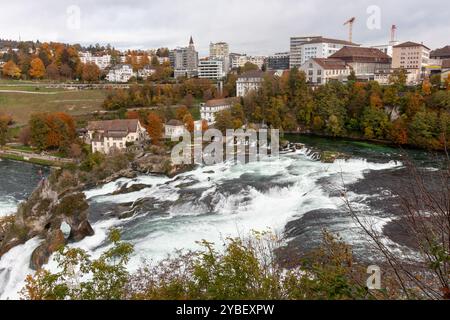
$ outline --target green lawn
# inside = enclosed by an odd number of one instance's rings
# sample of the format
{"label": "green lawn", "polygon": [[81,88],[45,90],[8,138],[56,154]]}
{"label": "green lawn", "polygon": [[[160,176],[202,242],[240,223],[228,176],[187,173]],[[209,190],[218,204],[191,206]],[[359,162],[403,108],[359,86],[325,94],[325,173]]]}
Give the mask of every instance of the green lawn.
{"label": "green lawn", "polygon": [[[47,90],[56,94],[48,94],[12,93],[4,93],[0,92],[0,113],[4,113],[11,114],[15,122],[21,126],[27,123],[31,114],[42,112],[65,112],[75,116],[89,113],[94,111],[101,110],[101,106],[106,94],[106,90],[90,90],[72,91],[53,89]],[[25,87],[29,89],[24,91],[35,90],[30,87]],[[41,90],[35,92],[43,92],[43,88]],[[4,87],[0,85],[0,90]],[[13,89],[16,90],[23,90],[21,89]]]}

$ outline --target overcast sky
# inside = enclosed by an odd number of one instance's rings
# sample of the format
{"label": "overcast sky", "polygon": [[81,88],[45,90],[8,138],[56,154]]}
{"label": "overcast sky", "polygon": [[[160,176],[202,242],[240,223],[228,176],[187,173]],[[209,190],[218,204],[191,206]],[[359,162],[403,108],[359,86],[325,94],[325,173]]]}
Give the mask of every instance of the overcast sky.
{"label": "overcast sky", "polygon": [[[232,52],[244,52],[250,54],[268,54],[289,50],[289,37],[294,36],[319,35],[347,40],[348,36],[348,29],[342,25],[349,18],[355,16],[357,20],[354,27],[354,42],[367,45],[388,43],[390,36],[390,26],[395,23],[398,27],[398,39],[402,41],[410,41],[423,42],[433,49],[450,44],[450,1],[446,0],[265,0],[134,0],[127,1],[109,0],[16,0],[12,1],[0,0],[1,15],[0,22],[0,38],[29,40],[52,41],[87,44],[111,44],[118,48],[150,49],[165,46],[170,48],[187,45],[190,35],[194,37],[195,45],[202,55],[207,54],[210,42],[225,41],[229,43]],[[375,21],[367,11],[373,4],[381,10],[378,30],[375,10]],[[76,8],[80,9],[80,22],[78,26]],[[372,23],[371,29],[366,25],[369,18]]]}

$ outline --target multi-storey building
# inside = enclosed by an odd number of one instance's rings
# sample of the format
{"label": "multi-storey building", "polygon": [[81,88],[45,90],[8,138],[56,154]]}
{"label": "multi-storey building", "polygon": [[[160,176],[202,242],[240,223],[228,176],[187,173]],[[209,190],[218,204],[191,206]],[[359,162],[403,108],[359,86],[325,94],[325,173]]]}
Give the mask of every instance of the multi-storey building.
{"label": "multi-storey building", "polygon": [[106,80],[110,82],[117,82],[124,83],[128,82],[131,78],[136,76],[136,74],[137,73],[133,72],[133,69],[131,65],[124,64],[122,65],[118,65],[112,68],[109,72],[106,77]]}
{"label": "multi-storey building", "polygon": [[103,70],[107,68],[111,65],[111,55],[94,56],[91,52],[81,52],[80,54],[79,52],[80,61],[85,64],[89,63],[93,63],[97,65],[101,70]]}
{"label": "multi-storey building", "polygon": [[351,67],[343,61],[338,59],[317,58],[313,58],[304,63],[300,68],[300,70],[304,71],[310,84],[315,84],[320,85],[325,84],[331,81],[335,81],[346,82],[351,72]]}
{"label": "multi-storey building", "polygon": [[244,73],[238,77],[236,84],[236,92],[238,97],[243,97],[247,95],[250,91],[257,91],[260,89],[263,82],[264,76],[265,73],[259,70],[255,70],[257,71],[251,71]]}
{"label": "multi-storey building", "polygon": [[231,108],[234,104],[239,102],[239,99],[235,98],[229,98],[225,99],[216,99],[210,100],[205,103],[201,104],[201,109],[200,107],[201,115],[201,119],[207,121],[208,125],[213,125],[216,121],[216,115],[217,113]]}
{"label": "multi-storey building", "polygon": [[87,143],[91,144],[92,152],[98,152],[107,154],[114,150],[125,150],[129,144],[132,144],[138,142],[143,142],[147,138],[146,129],[141,124],[139,120],[134,119],[130,120],[121,120],[97,121],[89,122],[87,130]]}
{"label": "multi-storey building", "polygon": [[289,64],[290,58],[290,53],[288,52],[284,52],[282,53],[275,53],[275,54],[268,57],[268,69],[271,70],[288,70],[290,67],[290,62]]}
{"label": "multi-storey building", "polygon": [[327,58],[334,54],[345,46],[357,47],[360,45],[347,41],[334,39],[324,38],[320,36],[314,36],[310,37],[292,37],[290,47],[290,69],[295,67],[299,68],[307,61],[312,58]]}
{"label": "multi-storey building", "polygon": [[240,67],[244,67],[246,63],[251,63],[257,65],[259,69],[262,69],[265,63],[266,59],[266,57],[262,56],[248,56],[244,54],[232,54],[230,55],[231,61],[231,65],[233,69],[239,68]]}
{"label": "multi-storey building", "polygon": [[220,43],[210,43],[210,55],[209,53],[210,58],[215,59],[222,59],[226,57],[229,57],[230,53],[229,51],[229,47],[228,43],[222,42],[218,42]]}
{"label": "multi-storey building", "polygon": [[445,47],[438,49],[435,50],[430,53],[430,58],[439,60],[450,59],[450,45],[445,46]]}
{"label": "multi-storey building", "polygon": [[411,42],[406,42],[393,47],[392,68],[397,69],[402,68],[407,70],[411,74],[415,76],[415,81],[411,84],[418,83],[422,80],[429,74],[429,70],[427,68],[430,62],[430,49],[422,44]]}
{"label": "multi-storey building", "polygon": [[350,47],[345,46],[341,50],[330,56],[330,59],[338,59],[343,61],[350,66],[359,80],[370,81],[375,79],[375,73],[385,70],[389,70],[391,66],[391,59],[389,56],[378,49],[361,47]]}
{"label": "multi-storey building", "polygon": [[175,76],[180,76],[193,77],[197,75],[198,69],[198,53],[195,49],[193,38],[191,36],[190,42],[188,47],[180,47],[170,51],[169,56],[172,67],[174,68]]}
{"label": "multi-storey building", "polygon": [[226,75],[224,63],[224,60],[218,58],[214,59],[210,59],[206,58],[208,59],[203,59],[199,61],[198,70],[198,77],[204,79],[219,80],[223,79]]}

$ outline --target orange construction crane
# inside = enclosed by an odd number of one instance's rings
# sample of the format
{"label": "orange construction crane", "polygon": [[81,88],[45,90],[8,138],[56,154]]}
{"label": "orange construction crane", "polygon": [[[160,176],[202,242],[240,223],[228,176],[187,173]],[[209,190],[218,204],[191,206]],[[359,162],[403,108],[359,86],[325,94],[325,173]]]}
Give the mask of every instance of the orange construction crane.
{"label": "orange construction crane", "polygon": [[344,26],[349,25],[349,41],[352,42],[353,34],[353,25],[356,20],[355,16],[354,18],[353,16],[352,18],[348,20],[348,21],[344,23]]}

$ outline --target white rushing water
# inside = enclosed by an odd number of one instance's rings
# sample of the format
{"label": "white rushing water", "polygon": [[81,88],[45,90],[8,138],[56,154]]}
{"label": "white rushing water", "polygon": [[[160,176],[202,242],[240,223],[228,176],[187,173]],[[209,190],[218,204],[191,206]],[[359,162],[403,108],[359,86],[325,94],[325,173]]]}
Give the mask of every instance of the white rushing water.
{"label": "white rushing water", "polygon": [[[108,231],[113,226],[122,228],[124,238],[134,244],[135,252],[130,263],[130,271],[137,270],[142,264],[142,259],[159,260],[178,249],[197,249],[196,241],[204,239],[219,244],[226,238],[249,234],[253,230],[270,230],[281,234],[288,222],[298,219],[308,212],[321,209],[339,209],[342,205],[342,200],[338,197],[330,197],[328,192],[320,182],[327,178],[327,188],[341,189],[343,180],[347,185],[363,178],[366,170],[382,170],[399,167],[399,163],[393,162],[378,164],[361,159],[340,160],[332,164],[324,164],[315,160],[305,151],[293,155],[242,165],[223,164],[200,168],[180,175],[174,179],[158,176],[141,176],[136,179],[121,179],[97,189],[85,192],[92,205],[100,208],[127,204],[146,199],[150,208],[148,213],[144,212],[127,219],[122,220],[106,215],[100,220],[93,224],[95,235],[80,242],[75,245],[86,250],[95,257],[101,254],[109,245],[105,242]],[[34,238],[22,246],[14,248],[0,260],[0,299],[17,298],[17,293],[23,286],[25,276],[31,272],[28,267],[30,255],[40,242]],[[146,184],[147,188],[128,194],[110,195],[124,185],[130,186],[135,184]],[[363,202],[365,195],[352,195],[354,199]],[[389,222],[380,218],[379,224],[383,224]],[[56,267],[51,263],[49,269]]]}

